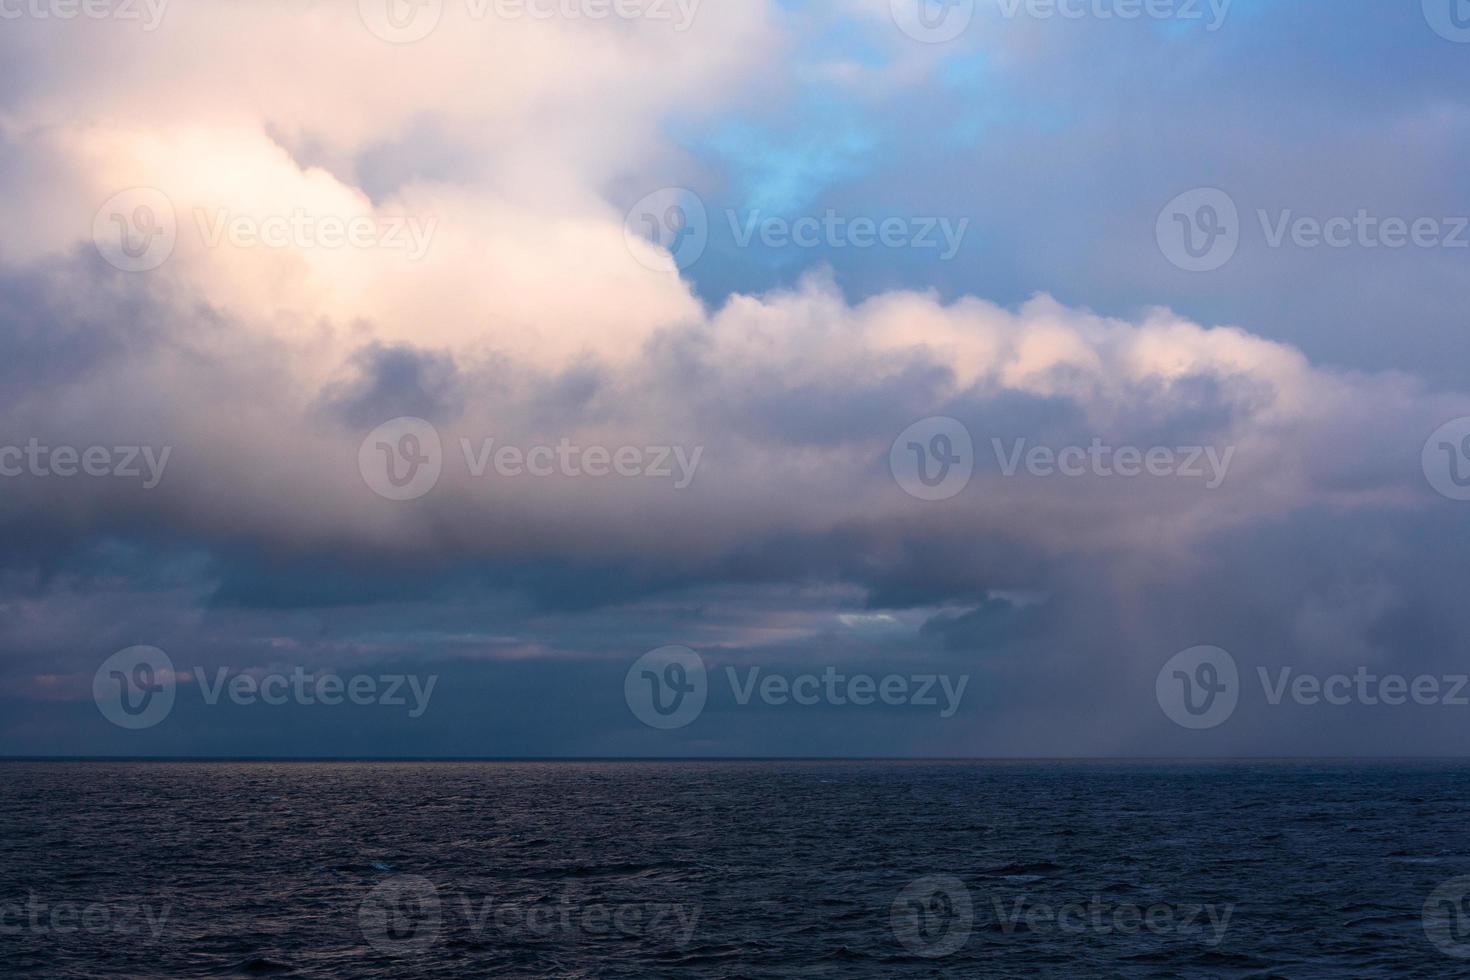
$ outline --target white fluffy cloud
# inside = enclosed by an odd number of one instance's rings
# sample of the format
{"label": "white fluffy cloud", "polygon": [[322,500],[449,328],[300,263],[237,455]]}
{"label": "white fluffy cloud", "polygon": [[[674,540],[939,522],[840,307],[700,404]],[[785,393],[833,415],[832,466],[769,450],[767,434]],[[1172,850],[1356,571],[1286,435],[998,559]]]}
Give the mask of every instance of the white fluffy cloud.
{"label": "white fluffy cloud", "polygon": [[[158,274],[255,329],[298,337],[323,325],[366,324],[375,340],[505,352],[548,366],[588,353],[612,358],[635,347],[654,330],[696,316],[699,306],[677,277],[652,275],[628,255],[621,211],[602,196],[609,181],[648,179],[648,166],[671,152],[658,129],[670,113],[706,111],[778,51],[763,4],[710,5],[683,31],[666,21],[553,21],[472,16],[468,4],[447,3],[437,31],[414,45],[389,45],[366,29],[354,4],[170,4],[155,32],[111,21],[13,21],[0,45],[20,63],[44,54],[48,78],[5,102],[0,124],[14,178],[4,182],[0,256],[13,265],[31,263],[87,244],[97,208],[127,187],[156,187],[171,201],[179,232],[175,254]],[[299,213],[317,220],[413,221],[428,234],[421,258],[386,248],[325,248],[295,240],[285,249],[211,242],[216,220],[263,221]],[[421,175],[418,163],[423,152],[453,159],[453,175]],[[361,175],[367,155],[387,186],[375,200]],[[428,125],[439,145],[412,133]]]}
{"label": "white fluffy cloud", "polygon": [[[750,78],[779,70],[787,39],[767,4],[704,4],[686,33],[666,23],[472,19],[465,4],[446,3],[439,29],[418,44],[388,45],[365,28],[352,4],[220,3],[171,4],[155,33],[110,21],[19,22],[0,45],[22,65],[44,54],[48,70],[6,99],[0,123],[9,153],[0,254],[10,270],[58,270],[67,255],[88,254],[97,205],[125,187],[152,186],[166,194],[177,216],[178,246],[161,269],[136,275],[151,295],[149,341],[109,360],[105,383],[92,373],[24,399],[9,419],[14,432],[79,443],[126,428],[175,451],[166,486],[135,505],[196,531],[242,534],[281,544],[311,542],[478,554],[647,550],[709,555],[773,530],[816,535],[854,524],[1015,533],[1049,554],[1138,543],[1182,551],[1206,534],[1312,506],[1413,506],[1423,493],[1402,463],[1439,421],[1465,409],[1460,398],[1429,399],[1412,378],[1342,374],[1312,366],[1299,352],[1236,328],[1209,329],[1158,309],[1134,321],[1107,319],[1041,297],[1013,311],[971,297],[947,304],[923,293],[886,293],[853,306],[819,275],[792,292],[734,297],[708,311],[679,276],[650,270],[630,252],[612,187],[668,184],[689,166],[661,133],[668,119],[729,104]],[[966,412],[983,457],[996,438],[1149,446],[1170,439],[1235,451],[1229,482],[1209,494],[1181,481],[1036,481],[980,472],[974,491],[946,507],[917,506],[885,474],[890,440],[917,416]],[[431,499],[398,507],[369,493],[354,462],[363,431],[330,412],[333,391],[372,384],[356,355],[367,346],[416,348],[451,362],[459,396],[443,413],[447,471]],[[458,438],[705,447],[700,478],[687,492],[627,481],[502,481],[491,491],[465,473]],[[384,223],[405,218],[429,234],[419,257],[397,248],[209,243],[220,228],[296,214]],[[777,404],[794,434],[835,402],[850,406],[852,421],[803,438],[758,421]],[[98,486],[68,488],[72,520],[101,520],[114,506]],[[581,401],[565,391],[581,375],[592,391]],[[33,504],[55,492],[35,485]]]}

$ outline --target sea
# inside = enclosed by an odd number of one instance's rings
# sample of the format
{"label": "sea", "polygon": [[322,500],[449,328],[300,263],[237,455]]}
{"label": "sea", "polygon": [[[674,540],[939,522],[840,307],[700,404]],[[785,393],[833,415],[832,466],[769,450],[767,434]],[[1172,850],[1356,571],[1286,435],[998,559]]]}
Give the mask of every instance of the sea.
{"label": "sea", "polygon": [[1470,763],[1426,761],[1029,762],[783,761],[415,762],[23,761],[0,762],[0,976],[75,977],[1056,977],[1470,977]]}

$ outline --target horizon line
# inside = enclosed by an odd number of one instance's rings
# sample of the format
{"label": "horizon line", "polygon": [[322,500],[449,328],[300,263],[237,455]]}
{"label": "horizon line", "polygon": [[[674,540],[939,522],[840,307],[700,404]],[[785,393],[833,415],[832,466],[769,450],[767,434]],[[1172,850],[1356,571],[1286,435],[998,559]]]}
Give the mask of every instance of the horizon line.
{"label": "horizon line", "polygon": [[1470,762],[1470,755],[1423,755],[1169,756],[751,756],[320,756],[54,755],[0,755],[0,762],[90,762],[275,763],[646,763],[797,762],[952,763],[1196,763],[1265,762]]}

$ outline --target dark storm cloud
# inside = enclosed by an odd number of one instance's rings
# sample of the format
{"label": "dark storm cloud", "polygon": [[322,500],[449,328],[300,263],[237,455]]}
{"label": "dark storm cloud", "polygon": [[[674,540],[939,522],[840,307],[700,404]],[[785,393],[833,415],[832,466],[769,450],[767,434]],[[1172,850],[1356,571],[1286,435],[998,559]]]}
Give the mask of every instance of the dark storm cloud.
{"label": "dark storm cloud", "polygon": [[[1152,236],[1159,207],[1181,189],[1227,184],[1249,226],[1256,208],[1438,215],[1464,211],[1465,53],[1429,32],[1415,10],[1237,2],[1235,18],[1218,34],[1025,21],[982,25],[952,52],[800,61],[811,127],[762,127],[760,98],[691,139],[715,184],[711,214],[781,195],[821,214],[969,216],[974,230],[953,262],[915,251],[824,248],[774,258],[716,243],[691,274],[719,301],[701,310],[674,274],[645,268],[603,186],[658,186],[674,179],[637,158],[668,107],[628,97],[629,74],[606,47],[614,87],[557,66],[529,93],[421,64],[370,95],[214,116],[240,81],[151,99],[143,82],[104,104],[37,99],[67,78],[66,57],[42,68],[33,45],[0,39],[29,81],[3,96],[33,130],[0,135],[0,181],[47,223],[11,222],[0,241],[0,443],[171,449],[160,483],[23,473],[0,480],[0,752],[291,754],[1226,754],[1461,750],[1464,722],[1445,708],[1311,710],[1247,702],[1229,724],[1204,734],[1173,726],[1154,701],[1157,671],[1174,652],[1203,643],[1229,648],[1248,679],[1256,668],[1462,670],[1465,510],[1428,489],[1419,456],[1430,431],[1470,409],[1462,389],[1464,265],[1456,253],[1265,250],[1257,234],[1219,273],[1188,276],[1168,265]],[[416,270],[340,255],[185,250],[149,276],[118,273],[86,242],[97,186],[42,179],[85,157],[124,167],[133,153],[205,202],[292,199],[413,203],[444,218],[444,236]],[[433,710],[422,719],[291,706],[277,712],[185,702],[164,726],[125,734],[91,704],[91,679],[105,656],[134,643],[162,646],[182,669],[400,671],[443,675]],[[672,734],[642,726],[622,698],[633,658],[668,643],[695,647],[719,681],[731,669],[938,672],[971,678],[963,710],[947,720],[901,710],[743,705],[721,686],[696,724]],[[467,455],[493,445],[702,450],[697,476],[682,490],[664,478],[472,474]],[[1183,479],[1008,473],[993,443],[1052,451],[1098,445],[1234,452],[1218,488]],[[889,472],[890,448],[909,424],[942,414],[974,436],[974,480],[950,500],[917,500]],[[434,424],[444,472],[422,497],[390,500],[362,469],[362,447],[375,427],[405,414]],[[513,103],[425,118],[422,107],[480,95]],[[735,43],[722,33],[710,52],[784,52],[778,43]],[[193,52],[206,34],[160,36]],[[665,64],[641,48],[625,64]]]}
{"label": "dark storm cloud", "polygon": [[145,283],[105,267],[95,253],[78,248],[74,254],[22,270],[0,264],[0,341],[7,355],[0,359],[0,409],[9,408],[37,389],[43,390],[80,380],[105,367],[108,361],[158,343],[161,325],[156,318],[156,302]]}
{"label": "dark storm cloud", "polygon": [[402,345],[390,347],[374,344],[356,352],[351,359],[352,380],[335,385],[326,391],[323,398],[325,410],[351,426],[366,430],[396,416],[414,416],[437,422],[455,419],[463,410],[464,395],[463,384],[451,355],[415,349]]}

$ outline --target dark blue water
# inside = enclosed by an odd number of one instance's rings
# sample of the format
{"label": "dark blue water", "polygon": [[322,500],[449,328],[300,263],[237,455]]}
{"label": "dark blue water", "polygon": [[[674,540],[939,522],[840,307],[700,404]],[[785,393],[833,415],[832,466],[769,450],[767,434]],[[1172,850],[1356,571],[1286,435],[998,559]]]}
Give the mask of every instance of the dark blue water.
{"label": "dark blue water", "polygon": [[322,764],[0,763],[0,974],[56,977],[149,976],[449,977],[454,976],[674,977],[907,976],[1341,977],[1470,976],[1470,844],[1470,766],[1459,764],[1011,764],[853,763]]}

